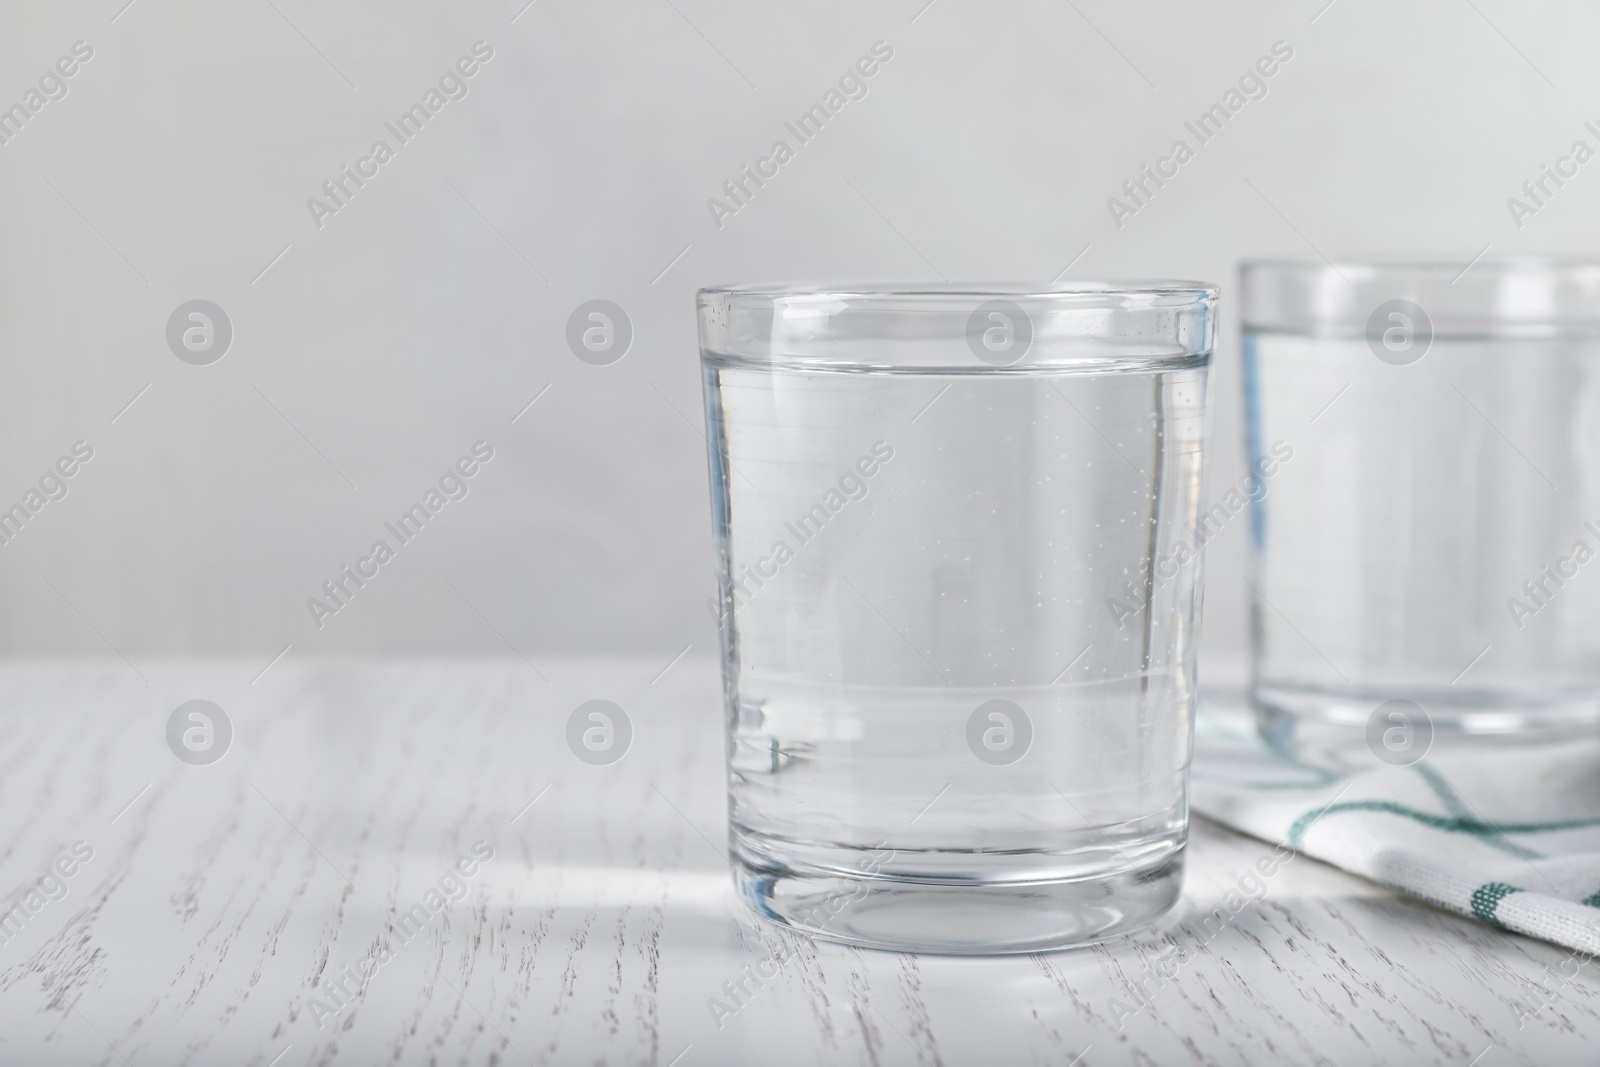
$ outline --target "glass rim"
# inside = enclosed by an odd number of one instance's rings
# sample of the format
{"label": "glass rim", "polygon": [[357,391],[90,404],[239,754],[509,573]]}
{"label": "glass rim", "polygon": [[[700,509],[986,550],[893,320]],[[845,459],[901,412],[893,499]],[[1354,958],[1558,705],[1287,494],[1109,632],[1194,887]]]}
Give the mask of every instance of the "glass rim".
{"label": "glass rim", "polygon": [[805,280],[705,286],[696,291],[700,300],[710,297],[771,299],[792,296],[816,298],[914,300],[921,297],[934,301],[946,298],[1008,298],[1043,299],[1069,297],[1135,296],[1140,297],[1189,296],[1196,300],[1216,300],[1220,293],[1220,285],[1191,279],[1155,278],[1125,280],[1108,279],[1077,280],[1045,287],[1025,282],[898,282],[884,281],[834,282]]}
{"label": "glass rim", "polygon": [[1405,260],[1401,259],[1331,260],[1294,257],[1250,257],[1239,260],[1239,275],[1258,270],[1316,273],[1333,272],[1336,276],[1348,271],[1369,277],[1387,274],[1433,275],[1442,274],[1464,278],[1474,274],[1510,275],[1519,273],[1546,274],[1600,272],[1600,259],[1578,256],[1528,254],[1497,257],[1483,260]]}
{"label": "glass rim", "polygon": [[1532,254],[1468,261],[1411,260],[1338,262],[1305,258],[1262,258],[1242,260],[1238,267],[1240,325],[1247,331],[1304,333],[1330,337],[1381,336],[1392,314],[1402,313],[1432,337],[1550,340],[1593,336],[1600,328],[1600,259]]}
{"label": "glass rim", "polygon": [[1212,348],[1218,287],[1199,282],[1163,279],[1128,283],[1089,281],[1048,288],[1029,283],[774,283],[703,288],[697,294],[702,362],[789,369],[807,372],[993,374],[1086,373],[1165,369],[1207,363]]}

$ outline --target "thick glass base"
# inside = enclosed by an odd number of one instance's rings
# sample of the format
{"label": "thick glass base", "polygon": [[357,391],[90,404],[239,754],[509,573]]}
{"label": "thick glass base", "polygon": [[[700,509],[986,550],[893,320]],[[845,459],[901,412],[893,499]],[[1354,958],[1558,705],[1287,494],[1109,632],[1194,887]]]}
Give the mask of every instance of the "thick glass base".
{"label": "thick glass base", "polygon": [[1456,691],[1434,687],[1400,687],[1395,689],[1314,687],[1262,681],[1253,686],[1250,697],[1261,736],[1276,752],[1296,761],[1345,773],[1385,765],[1411,765],[1432,754],[1483,747],[1546,744],[1600,734],[1600,692],[1513,693],[1478,690]]}
{"label": "thick glass base", "polygon": [[960,955],[988,955],[1026,953],[1087,945],[1152,924],[1177,902],[1183,881],[1183,841],[1136,867],[1067,880],[984,882],[916,879],[903,875],[861,874],[830,868],[802,869],[751,856],[749,849],[736,848],[733,863],[735,882],[743,899],[762,917],[820,938],[869,948]]}

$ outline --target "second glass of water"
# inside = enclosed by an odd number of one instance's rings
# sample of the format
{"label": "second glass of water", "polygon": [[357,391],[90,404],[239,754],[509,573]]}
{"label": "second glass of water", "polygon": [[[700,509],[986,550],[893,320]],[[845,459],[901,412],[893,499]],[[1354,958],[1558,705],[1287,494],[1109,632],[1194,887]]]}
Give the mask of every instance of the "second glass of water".
{"label": "second glass of water", "polygon": [[720,622],[727,725],[731,856],[740,893],[761,915],[824,937],[870,946],[958,953],[1023,952],[1088,942],[1150,922],[1176,900],[1181,884],[1195,687],[1200,557],[1195,531],[1216,289],[1197,282],[1065,289],[729,288],[703,291],[698,300],[720,588],[708,606]]}
{"label": "second glass of water", "polygon": [[1440,747],[1544,741],[1600,731],[1600,546],[1600,264],[1527,260],[1464,264],[1259,261],[1241,269],[1248,447],[1257,488],[1254,521],[1254,700],[1267,740],[1297,757],[1328,765],[1413,764]]}

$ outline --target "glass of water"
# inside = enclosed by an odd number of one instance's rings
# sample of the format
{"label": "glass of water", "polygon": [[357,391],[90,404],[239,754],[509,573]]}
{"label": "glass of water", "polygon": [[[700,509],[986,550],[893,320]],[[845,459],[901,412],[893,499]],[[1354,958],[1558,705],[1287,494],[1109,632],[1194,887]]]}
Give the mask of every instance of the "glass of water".
{"label": "glass of water", "polygon": [[1182,872],[1194,700],[1200,557],[1195,531],[1216,289],[1196,282],[1089,284],[1052,292],[1020,288],[724,288],[699,293],[699,318],[720,588],[710,607],[720,626],[726,713],[731,857],[738,889],[758,914],[823,937],[867,946],[955,953],[1023,952],[1088,942],[1150,922],[1177,899]]}
{"label": "glass of water", "polygon": [[1339,264],[1271,261],[1247,263],[1241,268],[1247,435],[1254,481],[1254,699],[1263,736],[1290,754],[1324,764],[1414,763],[1437,746],[1553,739],[1600,729],[1600,551],[1600,264],[1527,261],[1463,264]]}

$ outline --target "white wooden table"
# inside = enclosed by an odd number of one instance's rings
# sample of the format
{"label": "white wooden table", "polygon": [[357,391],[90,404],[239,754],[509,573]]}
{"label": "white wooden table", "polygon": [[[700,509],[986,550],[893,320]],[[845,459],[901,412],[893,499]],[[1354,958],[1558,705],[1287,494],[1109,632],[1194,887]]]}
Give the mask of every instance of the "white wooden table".
{"label": "white wooden table", "polygon": [[[669,1064],[1322,1064],[1558,1065],[1600,1063],[1600,963],[1573,970],[1565,951],[1451,916],[1301,857],[1272,878],[1266,898],[1242,913],[1130,1016],[1132,986],[1161,948],[1160,931],[1080,952],[992,959],[916,957],[816,944],[756,923],[733,897],[726,871],[718,688],[712,663],[687,656],[663,673],[657,661],[459,661],[418,664],[279,662],[252,684],[262,663],[67,662],[0,667],[0,892],[24,895],[24,917],[0,949],[0,1063],[301,1065],[330,1063]],[[1268,847],[1197,820],[1183,909],[1208,911]],[[565,746],[566,718],[580,702],[613,699],[632,717],[632,749],[612,766],[584,765]],[[165,741],[169,713],[195,697],[225,708],[235,733],[226,757],[206,767],[180,763]],[[787,939],[794,958],[718,1025],[707,1002]],[[429,892],[479,842],[494,855],[461,880],[463,897],[431,915]],[[48,874],[77,841],[93,853],[66,878]],[[409,942],[385,934],[397,913],[422,904]],[[1518,1003],[1548,1005],[1518,1029]],[[329,992],[341,973],[350,996]]]}

